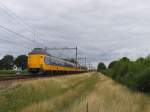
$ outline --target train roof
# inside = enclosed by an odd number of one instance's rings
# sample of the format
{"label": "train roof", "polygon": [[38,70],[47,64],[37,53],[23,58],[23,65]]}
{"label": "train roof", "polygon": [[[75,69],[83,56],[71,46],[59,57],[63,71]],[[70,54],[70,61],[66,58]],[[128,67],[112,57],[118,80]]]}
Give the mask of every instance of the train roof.
{"label": "train roof", "polygon": [[46,50],[47,49],[39,48],[34,48],[29,54],[29,55],[32,54],[43,54],[51,56]]}
{"label": "train roof", "polygon": [[[53,56],[46,51],[46,49],[42,48],[34,48],[29,54],[29,55],[32,54],[43,54],[57,59],[62,60],[71,64],[75,64],[77,63],[74,62],[69,61],[71,60],[64,59],[54,56]],[[77,65],[80,66],[81,66],[78,62]]]}

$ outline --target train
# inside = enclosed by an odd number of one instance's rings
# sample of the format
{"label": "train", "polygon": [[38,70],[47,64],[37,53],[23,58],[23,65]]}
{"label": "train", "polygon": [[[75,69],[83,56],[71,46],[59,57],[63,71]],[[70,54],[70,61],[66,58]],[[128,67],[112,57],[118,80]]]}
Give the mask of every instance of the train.
{"label": "train", "polygon": [[54,75],[57,74],[69,74],[78,73],[82,73],[87,71],[87,68],[84,66],[82,66],[76,62],[77,63],[73,62],[72,62],[68,60],[59,58],[50,54],[45,50],[47,49],[41,48],[35,48],[30,52],[28,54],[28,72],[31,74],[37,74],[42,75],[47,74],[45,75],[50,74]]}

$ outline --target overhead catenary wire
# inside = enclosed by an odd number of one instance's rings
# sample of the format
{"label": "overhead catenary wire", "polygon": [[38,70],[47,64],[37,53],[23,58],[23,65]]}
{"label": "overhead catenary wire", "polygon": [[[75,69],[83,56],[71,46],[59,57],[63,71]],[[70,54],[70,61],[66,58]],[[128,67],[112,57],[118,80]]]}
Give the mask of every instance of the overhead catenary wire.
{"label": "overhead catenary wire", "polygon": [[[24,21],[21,17],[17,15],[10,9],[5,6],[5,4],[3,4],[0,0],[0,7],[5,14],[7,14],[7,16],[16,21],[17,21],[17,23],[26,26],[24,28],[28,29],[29,32],[32,33],[34,38],[32,39],[25,36],[12,30],[5,27],[1,25],[0,28],[1,28],[7,31],[16,35],[18,36],[16,37],[21,37],[25,40],[30,41],[30,43],[36,44],[37,46],[41,46],[45,47],[45,44],[43,44],[44,42],[46,40],[41,39],[43,38],[39,38],[40,40],[40,41],[35,40],[39,37],[38,36],[37,33],[35,29],[25,22]],[[43,42],[41,41],[42,40],[43,40]]]}
{"label": "overhead catenary wire", "polygon": [[27,29],[28,27],[28,31],[34,35],[35,35],[35,31],[36,32],[31,26],[24,22],[22,18],[15,14],[12,10],[8,8],[1,2],[0,3],[0,7],[4,12],[6,14],[11,18],[15,20],[19,23],[21,24],[21,23],[25,26],[26,26]]}
{"label": "overhead catenary wire", "polygon": [[8,40],[0,38],[0,41],[6,42],[14,45],[18,43],[16,42],[15,42]]}
{"label": "overhead catenary wire", "polygon": [[23,23],[21,24],[27,27],[25,28],[28,28],[28,31],[33,34],[34,39],[33,39],[35,43],[39,43],[36,45],[42,45],[43,47],[42,43],[40,43],[36,41],[37,35],[36,36],[37,33],[35,29],[30,26],[30,25],[23,21],[23,19],[17,15],[10,9],[5,6],[1,1],[0,4],[0,8],[5,12],[3,13],[7,14],[7,16],[11,17],[9,18],[16,20],[19,24]]}
{"label": "overhead catenary wire", "polygon": [[[20,44],[20,43],[8,40],[7,38],[7,40],[5,39],[0,38],[0,41],[6,42],[10,44],[14,45],[18,44],[16,45],[20,45]],[[30,48],[30,46],[27,46],[23,44],[21,44],[21,46],[23,46],[27,48]],[[5,35],[4,37],[6,37]]]}
{"label": "overhead catenary wire", "polygon": [[[8,43],[14,44],[17,43],[16,41],[12,41],[12,39],[9,38],[11,37],[14,38],[14,37],[11,36],[6,36],[6,35],[5,36],[1,36],[2,38],[0,38],[1,41],[4,41]],[[21,38],[19,36],[15,36],[15,38],[17,38],[18,39],[18,41],[22,41],[23,38]],[[23,43],[28,42],[26,44],[31,45],[31,43],[29,43],[29,41],[26,40],[26,41],[23,41]],[[0,28],[0,30],[4,31],[3,31],[8,33],[8,31],[5,30],[3,30]],[[9,32],[10,33],[12,34],[12,32]],[[3,38],[5,38],[4,40]],[[24,45],[24,44],[21,44]],[[33,44],[33,43],[32,43]]]}
{"label": "overhead catenary wire", "polygon": [[39,45],[39,44],[43,46],[41,43],[36,42],[36,41],[29,38],[23,35],[16,32],[5,27],[1,25],[0,24],[0,28],[1,28],[16,35],[17,36],[22,37],[22,39],[24,39],[28,41],[33,43],[34,45],[35,43]]}

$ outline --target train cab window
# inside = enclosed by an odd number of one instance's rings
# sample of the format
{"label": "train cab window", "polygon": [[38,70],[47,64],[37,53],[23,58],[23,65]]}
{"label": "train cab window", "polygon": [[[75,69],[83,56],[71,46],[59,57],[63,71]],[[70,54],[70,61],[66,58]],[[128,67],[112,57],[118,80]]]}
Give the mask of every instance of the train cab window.
{"label": "train cab window", "polygon": [[49,57],[45,57],[44,62],[47,64],[49,64],[50,60],[49,61]]}

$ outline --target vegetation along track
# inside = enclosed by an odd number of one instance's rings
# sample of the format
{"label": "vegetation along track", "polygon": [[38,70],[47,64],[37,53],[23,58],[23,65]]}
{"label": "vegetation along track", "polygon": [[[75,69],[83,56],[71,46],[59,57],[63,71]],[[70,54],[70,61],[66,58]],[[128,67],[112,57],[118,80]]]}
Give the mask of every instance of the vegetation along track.
{"label": "vegetation along track", "polygon": [[[0,76],[0,81],[4,81],[15,80],[30,79],[33,78],[39,78],[52,77],[56,77],[65,76],[61,74],[53,75],[23,75],[19,74],[21,75],[17,75],[5,76]],[[69,74],[67,75],[72,75],[70,74]]]}
{"label": "vegetation along track", "polygon": [[98,77],[97,75],[91,75],[90,73],[87,73],[83,74],[66,75],[56,78],[58,77],[46,78],[38,78],[37,80],[17,81],[13,81],[9,86],[3,87],[0,91],[0,112],[49,112],[65,112],[66,109],[71,107],[72,105],[73,104],[79,101],[84,97],[80,96],[85,96],[90,93],[97,81]]}
{"label": "vegetation along track", "polygon": [[40,76],[26,75],[15,75],[11,76],[0,76],[0,81],[4,81],[13,80],[26,79],[33,78],[40,77]]}

